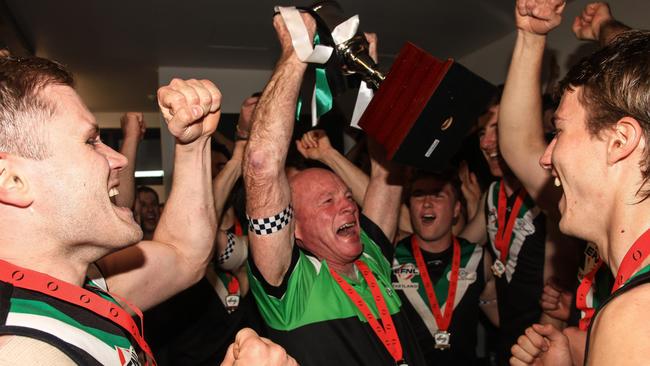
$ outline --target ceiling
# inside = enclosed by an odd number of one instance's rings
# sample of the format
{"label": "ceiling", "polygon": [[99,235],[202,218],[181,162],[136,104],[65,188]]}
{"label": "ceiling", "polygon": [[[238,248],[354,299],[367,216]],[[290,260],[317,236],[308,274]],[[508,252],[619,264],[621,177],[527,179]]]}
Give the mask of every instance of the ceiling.
{"label": "ceiling", "polygon": [[[0,0],[5,6],[5,22],[11,23],[25,47],[44,57],[55,59],[67,65],[76,75],[79,92],[93,112],[134,110],[152,111],[156,109],[154,97],[158,82],[157,69],[161,66],[252,69],[271,69],[280,52],[271,23],[272,9],[277,3],[264,0],[217,1],[125,0]],[[378,32],[381,63],[389,64],[407,39],[436,56],[459,58],[508,34],[513,30],[513,1],[496,0],[414,1],[397,2],[393,1],[358,0],[340,2],[349,15],[360,14],[361,30]],[[294,1],[294,5],[308,5],[308,1]]]}

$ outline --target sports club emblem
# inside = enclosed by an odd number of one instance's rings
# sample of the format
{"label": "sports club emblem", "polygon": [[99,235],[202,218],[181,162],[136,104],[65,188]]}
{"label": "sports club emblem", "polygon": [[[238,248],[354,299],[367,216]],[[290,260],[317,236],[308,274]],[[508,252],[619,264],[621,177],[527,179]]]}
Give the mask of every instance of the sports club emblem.
{"label": "sports club emblem", "polygon": [[120,365],[125,366],[141,366],[137,353],[133,347],[127,348],[129,349],[115,346],[119,359]]}
{"label": "sports club emblem", "polygon": [[393,283],[393,287],[398,290],[408,288],[418,288],[420,284],[411,282],[414,276],[421,274],[415,264],[411,263],[406,263],[393,266],[393,272],[396,277],[398,281]]}

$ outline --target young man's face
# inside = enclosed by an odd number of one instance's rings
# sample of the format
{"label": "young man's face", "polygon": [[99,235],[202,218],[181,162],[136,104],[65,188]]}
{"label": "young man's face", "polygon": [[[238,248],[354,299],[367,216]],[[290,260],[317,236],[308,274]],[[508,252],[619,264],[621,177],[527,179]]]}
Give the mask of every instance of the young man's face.
{"label": "young man's face", "polygon": [[160,216],[160,209],[159,202],[157,197],[153,192],[143,191],[138,193],[139,209],[139,214],[142,227],[144,231],[149,232],[153,232],[157,226]]}
{"label": "young man's face", "polygon": [[409,201],[409,208],[411,220],[415,234],[422,240],[427,241],[434,241],[442,239],[451,235],[454,219],[460,215],[460,204],[450,183],[441,181],[433,177],[419,178],[411,185]]}
{"label": "young man's face", "polygon": [[41,125],[50,154],[45,160],[29,163],[34,169],[30,174],[30,179],[36,194],[34,209],[42,212],[51,228],[48,233],[55,240],[67,245],[87,244],[108,249],[117,249],[137,242],[143,233],[133,219],[130,209],[116,206],[111,201],[110,197],[117,193],[119,181],[117,172],[127,165],[127,158],[100,142],[98,127],[94,118],[73,89],[67,86],[53,85],[43,89],[40,94],[45,99],[56,105],[56,113]]}
{"label": "young man's face", "polygon": [[602,186],[602,180],[607,174],[607,146],[605,140],[591,135],[587,128],[587,111],[579,100],[579,96],[582,91],[582,87],[565,92],[555,116],[556,134],[540,160],[542,166],[552,171],[552,175],[556,177],[555,182],[561,184],[563,194],[559,202],[559,209],[562,216],[560,223],[560,228],[564,233],[589,240],[591,229],[598,219],[603,217],[603,210],[607,211],[605,204],[603,190],[608,188]]}
{"label": "young man's face", "polygon": [[480,148],[487,163],[492,175],[496,177],[503,177],[503,167],[505,163],[501,157],[499,152],[498,137],[498,116],[499,106],[497,105],[492,107],[484,115],[479,118],[479,124],[480,128],[479,133],[479,140]]}

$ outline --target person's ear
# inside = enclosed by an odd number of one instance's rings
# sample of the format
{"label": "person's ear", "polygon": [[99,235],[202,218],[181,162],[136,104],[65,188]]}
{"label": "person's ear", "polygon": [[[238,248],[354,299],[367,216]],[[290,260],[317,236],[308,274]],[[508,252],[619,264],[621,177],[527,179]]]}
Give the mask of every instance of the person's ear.
{"label": "person's ear", "polygon": [[616,123],[608,133],[607,157],[608,164],[612,165],[620,161],[625,159],[633,153],[639,145],[643,137],[643,129],[637,120],[631,117],[624,117],[617,121]]}
{"label": "person's ear", "polygon": [[17,207],[25,208],[31,205],[33,201],[32,193],[29,188],[29,185],[25,176],[21,174],[15,163],[11,162],[10,154],[0,153],[0,203]]}
{"label": "person's ear", "polygon": [[458,221],[460,218],[462,214],[462,209],[460,201],[457,200],[454,206],[453,211],[453,216],[452,225],[455,225]]}

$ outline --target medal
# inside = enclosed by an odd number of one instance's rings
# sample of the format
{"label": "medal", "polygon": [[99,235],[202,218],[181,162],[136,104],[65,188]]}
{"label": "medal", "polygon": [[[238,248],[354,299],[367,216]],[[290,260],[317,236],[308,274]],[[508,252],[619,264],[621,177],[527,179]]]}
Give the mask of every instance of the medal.
{"label": "medal", "polygon": [[498,259],[496,259],[491,267],[492,271],[495,276],[500,278],[505,273],[506,269],[504,264]]}
{"label": "medal", "polygon": [[450,333],[446,331],[437,331],[434,336],[435,346],[434,348],[437,349],[442,350],[446,350],[450,348]]}
{"label": "medal", "polygon": [[408,365],[404,360],[400,360],[396,362],[396,366],[408,366]]}
{"label": "medal", "polygon": [[225,299],[226,306],[226,310],[230,313],[234,312],[238,307],[239,305],[240,297],[237,295],[227,295]]}
{"label": "medal", "polygon": [[227,272],[225,273],[226,277],[230,280],[227,286],[228,294],[225,298],[225,305],[226,309],[229,314],[233,312],[238,308],[240,301],[239,281],[235,276]]}

